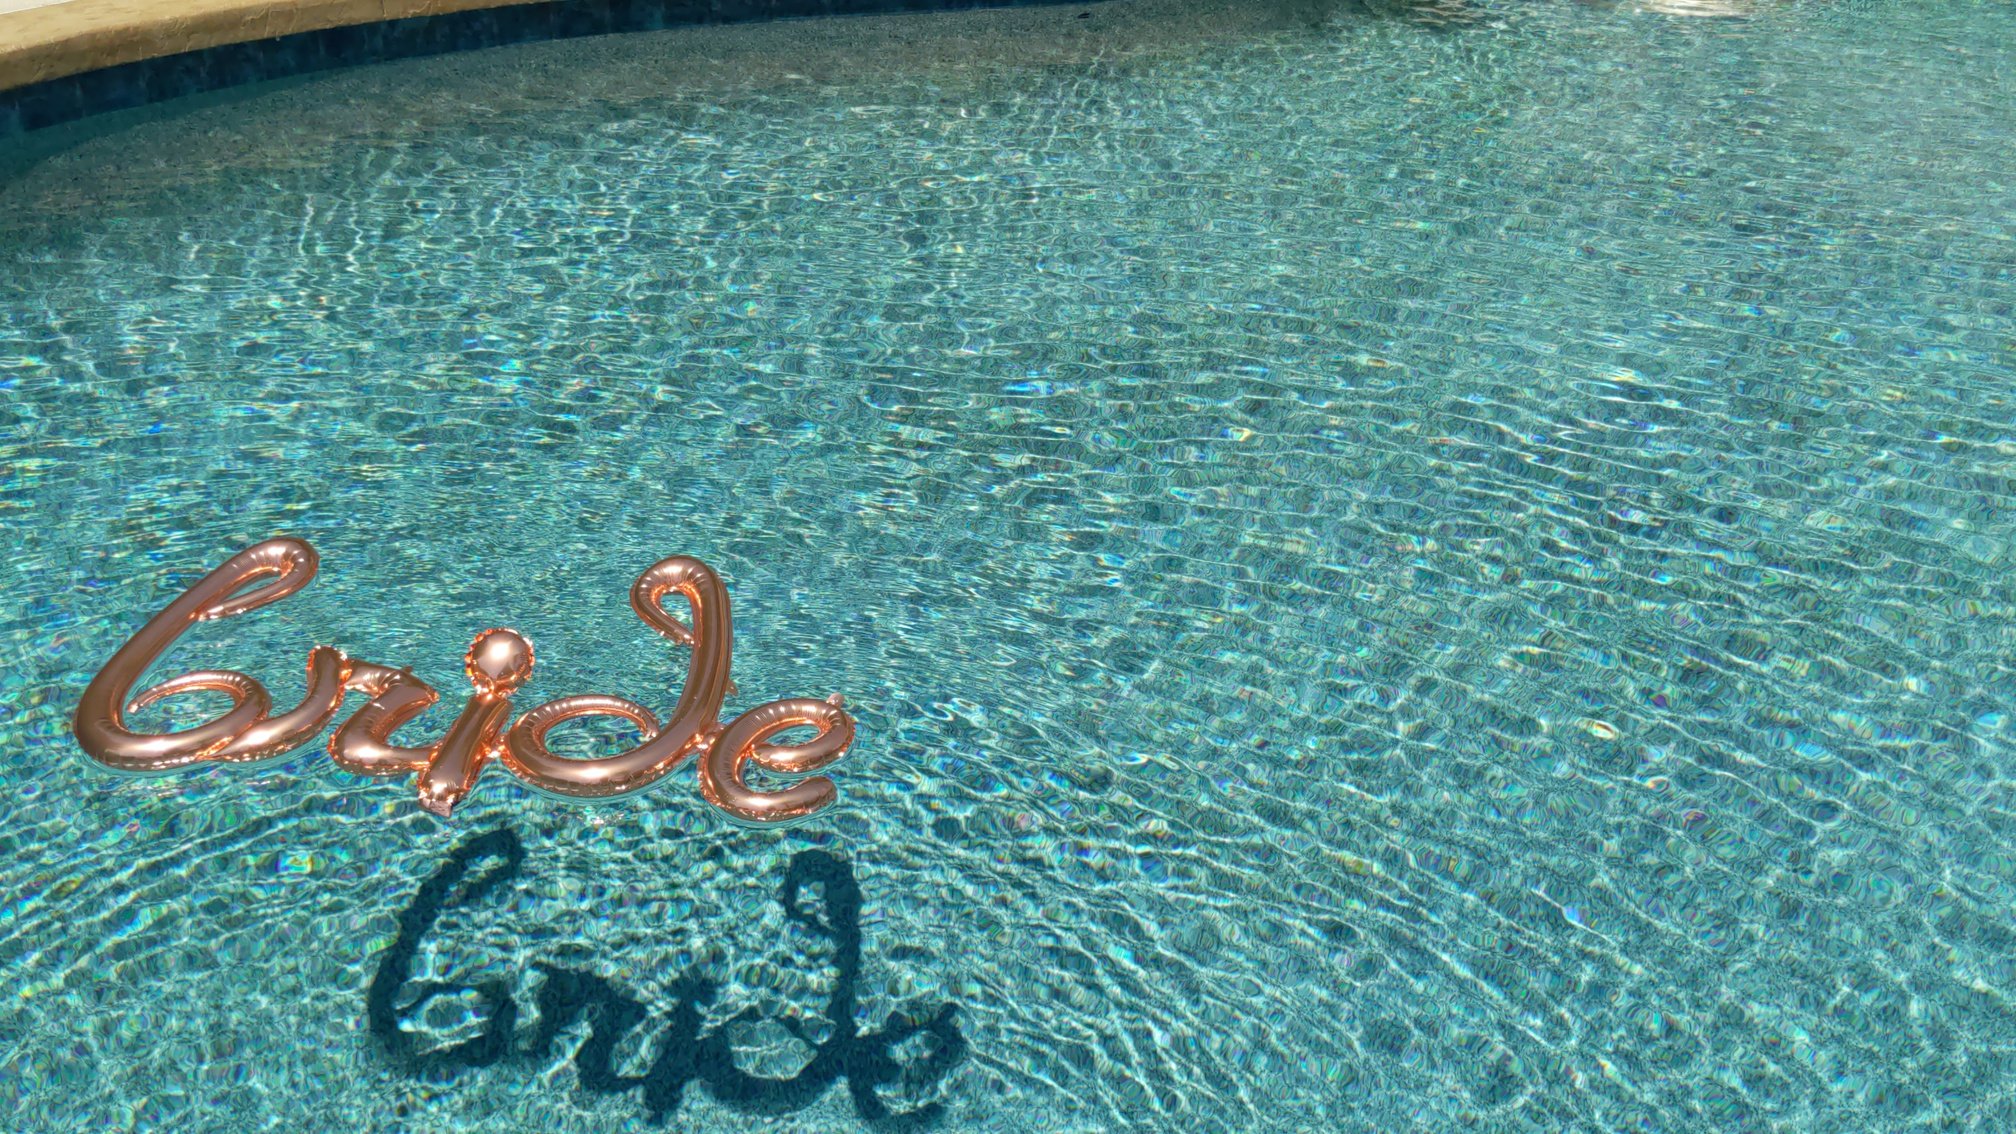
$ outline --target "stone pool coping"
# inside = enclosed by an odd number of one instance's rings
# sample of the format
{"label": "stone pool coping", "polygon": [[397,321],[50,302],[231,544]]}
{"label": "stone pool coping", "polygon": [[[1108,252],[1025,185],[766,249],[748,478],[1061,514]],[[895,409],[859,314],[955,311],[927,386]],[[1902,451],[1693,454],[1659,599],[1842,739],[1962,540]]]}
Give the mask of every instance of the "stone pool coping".
{"label": "stone pool coping", "polygon": [[42,5],[0,13],[0,91],[158,57],[333,28],[478,9],[525,5],[538,0],[57,0]]}
{"label": "stone pool coping", "polygon": [[229,87],[345,66],[549,39],[778,18],[1096,3],[1101,0],[50,0],[36,6],[0,8],[0,140],[93,115]]}

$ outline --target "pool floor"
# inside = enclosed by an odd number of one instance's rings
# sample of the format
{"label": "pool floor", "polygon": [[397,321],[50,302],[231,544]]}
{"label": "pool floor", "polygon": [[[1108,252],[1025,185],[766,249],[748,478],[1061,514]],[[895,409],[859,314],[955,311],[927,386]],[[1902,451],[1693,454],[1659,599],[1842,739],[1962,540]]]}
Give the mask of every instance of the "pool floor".
{"label": "pool floor", "polygon": [[[336,72],[76,124],[0,157],[0,1084],[22,1130],[674,1130],[2016,1130],[2016,565],[2016,6],[1988,1],[1757,4],[1742,18],[1693,19],[1627,4],[1481,4],[1461,27],[1355,5],[1114,2],[1092,7],[781,23],[542,44]],[[313,542],[323,574],[283,605],[193,630],[160,669],[245,668],[292,705],[309,645],[323,642],[456,690],[471,635],[510,624],[540,651],[524,704],[593,691],[671,710],[687,664],[624,601],[639,570],[682,551],[718,569],[735,601],[735,712],[776,697],[843,692],[860,725],[834,810],[781,834],[726,824],[683,770],[650,795],[570,806],[493,772],[447,824],[310,749],[275,765],[123,780],[89,765],[68,732],[84,683],[141,622],[232,552],[278,533]],[[405,735],[436,738],[460,703],[449,697]],[[153,725],[203,720],[208,702],[147,710]],[[577,754],[622,743],[600,725],[565,735]]]}

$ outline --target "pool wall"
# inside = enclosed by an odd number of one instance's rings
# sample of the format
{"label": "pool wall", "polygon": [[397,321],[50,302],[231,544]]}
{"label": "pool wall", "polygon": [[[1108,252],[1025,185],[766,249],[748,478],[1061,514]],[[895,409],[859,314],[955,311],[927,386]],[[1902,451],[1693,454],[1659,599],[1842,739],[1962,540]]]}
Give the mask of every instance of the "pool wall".
{"label": "pool wall", "polygon": [[0,139],[87,117],[209,91],[340,67],[542,40],[776,18],[1096,3],[1104,0],[567,0],[527,3],[502,0],[340,0],[283,4],[251,0],[73,0],[0,16]]}

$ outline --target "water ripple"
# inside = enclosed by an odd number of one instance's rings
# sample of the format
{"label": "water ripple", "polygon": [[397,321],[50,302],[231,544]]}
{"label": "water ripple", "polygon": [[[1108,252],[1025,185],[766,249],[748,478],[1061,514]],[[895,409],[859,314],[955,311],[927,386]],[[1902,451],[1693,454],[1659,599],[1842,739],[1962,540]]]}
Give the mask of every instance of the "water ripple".
{"label": "water ripple", "polygon": [[[0,1081],[35,1128],[593,1130],[641,1122],[635,1101],[577,1091],[568,1060],[405,1079],[364,1036],[362,992],[402,908],[465,831],[511,822],[529,855],[508,896],[446,914],[415,962],[418,979],[534,981],[534,960],[588,972],[654,1005],[689,971],[722,985],[709,1028],[748,1008],[807,1021],[824,1001],[832,960],[777,909],[782,865],[809,841],[851,860],[864,895],[863,1021],[918,1001],[957,1001],[970,1055],[944,1087],[951,1129],[2010,1129],[2016,1006],[2016,823],[2012,823],[2016,284],[2016,31],[2008,5],[1233,3],[1117,0],[1093,7],[708,29],[541,45],[339,73],[72,130],[0,179],[0,520],[7,534],[0,675]],[[402,664],[451,689],[470,633],[507,620],[541,643],[538,697],[598,690],[668,706],[682,665],[624,606],[634,572],[674,550],[706,557],[732,586],[743,698],[845,692],[862,725],[835,813],[789,837],[722,826],[681,777],[651,798],[569,809],[492,778],[450,830],[316,757],[139,782],[87,770],[66,734],[82,684],[140,619],[234,549],[281,530],[315,542],[327,572],[280,609],[192,633],[163,666],[251,665],[285,703],[312,640]],[[739,1066],[788,1075],[805,1048],[774,1023],[736,1031]],[[858,1122],[837,1090],[767,1128],[828,1130]],[[698,1097],[681,1114],[700,1129],[752,1121]],[[650,1063],[641,1034],[617,1048],[622,1074]],[[440,998],[440,1036],[482,1026]]]}

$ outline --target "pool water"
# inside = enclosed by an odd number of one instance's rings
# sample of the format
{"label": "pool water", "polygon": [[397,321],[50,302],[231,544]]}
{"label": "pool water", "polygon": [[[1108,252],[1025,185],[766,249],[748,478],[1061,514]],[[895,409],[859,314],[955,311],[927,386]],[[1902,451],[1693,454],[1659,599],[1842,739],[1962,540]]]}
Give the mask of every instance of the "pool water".
{"label": "pool water", "polygon": [[[2016,1127],[2016,6],[1991,0],[1755,3],[1739,18],[1689,18],[1686,6],[1507,1],[1456,27],[1387,7],[1120,0],[1091,6],[672,31],[363,67],[94,121],[14,143],[0,188],[0,1084],[17,1130],[996,1130],[1978,1130]],[[286,603],[186,635],[160,669],[245,668],[291,705],[318,641],[456,689],[469,637],[508,623],[539,645],[524,703],[602,691],[670,710],[685,662],[627,611],[629,581],[675,551],[712,563],[734,596],[740,707],[842,691],[860,720],[835,809],[787,833],[733,828],[702,803],[689,767],[652,794],[577,807],[530,794],[497,768],[449,823],[418,811],[411,785],[344,775],[314,748],[271,766],[116,779],[77,753],[68,718],[90,676],[144,619],[232,552],[277,533],[313,542],[323,574]],[[156,724],[204,720],[202,701],[148,710]],[[574,752],[622,743],[599,726],[573,733]],[[454,695],[405,735],[438,736]]]}

